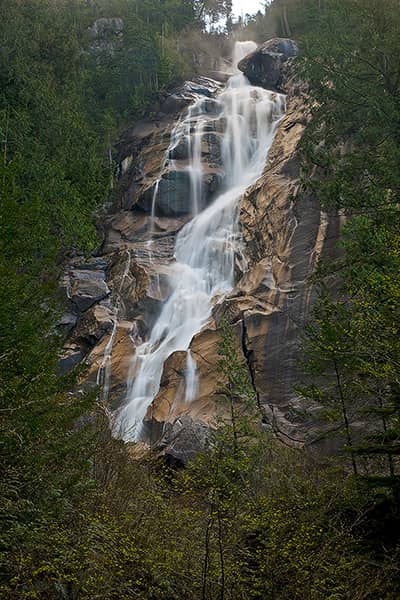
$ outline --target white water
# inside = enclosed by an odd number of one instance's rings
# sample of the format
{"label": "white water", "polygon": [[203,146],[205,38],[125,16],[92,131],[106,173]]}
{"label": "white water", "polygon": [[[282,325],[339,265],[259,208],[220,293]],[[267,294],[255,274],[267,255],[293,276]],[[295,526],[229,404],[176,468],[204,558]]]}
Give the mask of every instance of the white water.
{"label": "white water", "polygon": [[[183,227],[176,239],[174,263],[170,266],[169,282],[172,293],[166,301],[147,341],[138,347],[131,370],[133,376],[125,406],[116,414],[115,432],[126,440],[140,439],[145,414],[159,390],[164,362],[175,351],[187,351],[184,399],[187,403],[195,400],[198,388],[196,364],[189,349],[193,336],[198,333],[210,317],[214,302],[233,288],[235,256],[241,247],[237,216],[239,202],[246,189],[258,179],[263,171],[278,119],[282,116],[285,104],[283,96],[250,85],[245,77],[236,68],[225,89],[217,98],[220,108],[220,115],[212,117],[202,111],[202,100],[195,102],[184,119],[175,129],[172,135],[170,149],[175,148],[185,135],[189,145],[189,170],[191,178],[191,212],[194,218]],[[227,123],[222,144],[222,157],[226,177],[223,190],[210,205],[203,209],[201,141],[205,125],[223,116]],[[257,46],[251,42],[242,42],[235,45],[234,65]]]}

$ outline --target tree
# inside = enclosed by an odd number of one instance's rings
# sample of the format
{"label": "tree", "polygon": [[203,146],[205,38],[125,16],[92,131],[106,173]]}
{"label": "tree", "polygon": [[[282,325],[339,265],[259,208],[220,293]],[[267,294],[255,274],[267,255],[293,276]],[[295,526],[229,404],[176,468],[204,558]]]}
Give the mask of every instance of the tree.
{"label": "tree", "polygon": [[[389,487],[397,495],[399,483],[396,466],[399,449],[398,372],[399,346],[397,327],[399,307],[398,255],[399,199],[400,181],[396,164],[399,159],[399,49],[395,33],[399,23],[398,11],[392,0],[382,3],[348,0],[344,3],[327,0],[317,7],[309,3],[310,16],[314,24],[303,40],[302,76],[308,81],[312,120],[304,147],[309,167],[317,168],[317,177],[306,182],[328,210],[341,210],[346,216],[346,224],[342,232],[342,257],[335,263],[322,265],[317,279],[328,282],[335,281],[335,291],[328,294],[315,313],[315,324],[311,334],[309,368],[315,368],[314,357],[319,354],[319,368],[315,372],[327,385],[332,371],[324,361],[330,356],[339,381],[346,411],[352,415],[346,426],[347,446],[351,445],[354,469],[357,455],[364,458],[364,473],[369,474],[372,485]],[[351,420],[364,424],[355,434]],[[328,398],[329,394],[318,386],[320,398]]]}

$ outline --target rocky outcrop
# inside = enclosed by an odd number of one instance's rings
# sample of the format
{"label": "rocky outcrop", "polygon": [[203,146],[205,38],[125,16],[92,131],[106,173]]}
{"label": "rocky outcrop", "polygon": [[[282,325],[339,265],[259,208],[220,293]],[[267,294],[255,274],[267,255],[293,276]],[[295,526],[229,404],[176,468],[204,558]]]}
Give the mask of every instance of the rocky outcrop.
{"label": "rocky outcrop", "polygon": [[178,467],[186,465],[189,461],[194,459],[197,454],[206,447],[209,437],[209,427],[203,422],[195,421],[188,415],[179,416],[173,423],[166,423],[162,429],[162,436],[157,440],[153,440],[153,443],[166,458],[167,465],[174,467]]}
{"label": "rocky outcrop", "polygon": [[246,76],[252,84],[281,92],[285,92],[285,75],[287,66],[287,62],[298,54],[298,46],[293,40],[285,38],[273,38],[262,45],[255,51],[246,57],[239,63],[238,67]]}
{"label": "rocky outcrop", "polygon": [[91,40],[90,49],[95,54],[101,53],[114,54],[117,48],[121,46],[123,35],[124,23],[123,19],[115,17],[117,18],[100,18],[95,21],[92,26],[88,28],[89,39]]}

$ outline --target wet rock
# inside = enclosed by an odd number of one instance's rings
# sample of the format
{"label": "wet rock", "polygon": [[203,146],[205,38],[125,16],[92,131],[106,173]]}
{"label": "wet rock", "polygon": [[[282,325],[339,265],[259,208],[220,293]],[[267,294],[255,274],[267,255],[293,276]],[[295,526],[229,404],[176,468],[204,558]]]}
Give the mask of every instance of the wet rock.
{"label": "wet rock", "polygon": [[[104,249],[109,253],[119,252],[121,248],[125,246],[130,248],[133,256],[137,254],[136,248],[141,244],[148,242],[151,233],[152,237],[156,239],[175,235],[182,227],[187,219],[183,217],[177,218],[158,217],[154,219],[148,214],[130,211],[121,211],[110,219],[107,229]],[[158,242],[153,246],[158,246]]]}
{"label": "wet rock", "polygon": [[[221,358],[219,352],[220,334],[212,321],[209,326],[195,336],[190,346],[191,354],[196,364],[196,372],[198,379],[198,388],[195,400],[189,403],[185,402],[185,379],[187,352],[174,352],[165,363],[159,391],[148,411],[145,418],[147,422],[158,423],[174,423],[179,416],[188,415],[197,422],[207,423],[210,427],[220,419],[229,419],[229,408],[221,392],[224,382],[218,367]],[[237,335],[238,352],[241,353],[240,336],[240,326],[236,326],[235,331]]]}
{"label": "wet rock", "polygon": [[93,257],[83,262],[81,261],[76,262],[73,266],[81,271],[105,271],[108,264],[107,260],[103,257]]}
{"label": "wet rock", "polygon": [[[164,174],[159,183],[155,183],[150,187],[144,190],[136,205],[139,208],[147,213],[151,213],[154,205],[154,211],[156,216],[177,218],[192,213],[192,207],[190,202],[191,192],[191,184],[190,173],[186,170],[169,170]],[[202,204],[205,206],[214,192],[218,189],[223,179],[223,174],[221,170],[214,169],[210,166],[208,171],[203,173],[203,193]],[[154,199],[154,196],[157,185],[157,191]]]}
{"label": "wet rock", "polygon": [[123,313],[124,317],[130,317],[134,318],[136,315],[136,304],[145,297],[149,286],[150,280],[149,275],[143,267],[138,264],[134,257],[131,249],[126,249],[113,254],[110,261],[110,266],[108,274],[112,288],[113,304],[119,307],[120,314]]}
{"label": "wet rock", "polygon": [[[229,412],[221,388],[218,324],[224,319],[237,328],[238,349],[246,362],[264,414],[264,424],[287,443],[301,445],[321,438],[312,420],[315,407],[305,405],[292,388],[299,380],[298,362],[300,332],[310,313],[315,293],[308,285],[308,279],[320,257],[334,254],[340,223],[337,216],[324,214],[316,198],[304,194],[301,187],[299,147],[308,120],[297,83],[289,87],[286,68],[297,49],[290,40],[273,40],[246,58],[244,68],[253,60],[253,77],[259,77],[256,83],[276,88],[284,84],[288,97],[287,113],[280,123],[262,176],[247,192],[241,203],[239,219],[242,236],[242,256],[237,256],[235,289],[228,295],[216,302],[209,323],[192,339],[191,350],[199,378],[198,392],[193,402],[185,402],[187,352],[174,352],[165,363],[159,391],[145,417],[149,438],[174,464],[184,464],[204,445],[208,431],[221,419],[229,419]],[[145,340],[169,292],[167,274],[173,259],[175,235],[189,218],[190,177],[187,171],[188,149],[184,140],[177,145],[166,166],[164,162],[169,145],[170,134],[176,123],[172,116],[152,122],[143,122],[125,133],[118,152],[121,177],[118,190],[120,205],[105,223],[104,262],[92,262],[89,268],[76,264],[65,286],[76,310],[85,310],[73,335],[84,342],[68,350],[70,365],[83,351],[89,366],[89,380],[94,386],[111,338],[110,322],[105,313],[118,307],[120,318],[112,345],[110,403],[112,407],[120,407],[126,398],[128,375],[132,376],[132,357],[141,337]],[[209,201],[221,182],[221,135],[226,129],[226,118],[213,118],[216,107],[209,84],[200,82],[188,85],[176,96],[185,103],[203,93],[205,113],[213,116],[205,125],[201,151],[204,173],[205,202]],[[160,175],[160,165],[165,165],[156,200],[156,220],[150,218],[156,181]],[[97,308],[104,311],[104,319],[99,318]],[[96,345],[87,352],[88,344],[94,341]],[[128,252],[132,260],[128,269]]]}
{"label": "wet rock", "polygon": [[[304,325],[309,317],[316,291],[307,283],[321,256],[335,256],[340,224],[339,216],[323,214],[317,198],[303,193],[300,183],[300,167],[299,148],[307,123],[302,97],[297,95],[298,85],[289,91],[287,112],[278,128],[263,175],[247,192],[241,203],[240,216],[244,257],[237,269],[238,280],[234,290],[214,307],[213,316],[217,323],[223,320],[240,325],[242,334],[238,333],[258,399],[264,414],[264,424],[288,445],[300,446],[321,440],[321,425],[315,422],[316,407],[305,403],[295,392],[294,387],[301,379],[300,366],[300,340]],[[212,424],[217,417],[224,418],[224,405],[219,392],[221,381],[217,366],[219,360],[217,332],[207,328],[193,338],[191,352],[197,364],[199,379],[199,389],[196,400],[188,406],[184,403],[186,353],[175,353],[165,363],[160,390],[146,416],[147,421],[152,424],[173,423],[183,415],[191,417],[194,421]]]}
{"label": "wet rock", "polygon": [[284,64],[290,59],[298,55],[298,45],[293,40],[285,38],[274,38],[264,43],[256,50],[247,56],[239,62],[238,68],[242,71],[252,84],[276,91],[283,91],[283,84]]}
{"label": "wet rock", "polygon": [[[106,399],[109,405],[114,409],[118,408],[126,395],[132,358],[139,339],[135,322],[122,321],[118,323],[117,329],[112,340],[112,345],[109,350],[110,354],[110,366],[109,377],[110,385],[108,397]],[[95,386],[98,380],[104,378],[105,355],[106,349],[110,343],[111,333],[102,338],[86,358],[86,363],[89,367],[82,384],[87,387],[91,387]]]}
{"label": "wet rock", "polygon": [[317,198],[302,191],[299,146],[308,123],[302,98],[289,90],[287,112],[277,131],[263,175],[257,183],[249,189],[242,201],[240,216],[244,253],[247,260],[247,270],[229,299],[230,309],[236,311],[242,308],[249,356],[252,360],[253,377],[265,415],[271,429],[287,443],[299,445],[316,435],[316,427],[311,425],[314,406],[306,405],[293,388],[302,380],[301,367],[301,336],[312,309],[316,291],[309,283],[309,278],[322,256],[336,257],[338,252],[336,244],[339,237],[340,219],[336,214],[327,215],[323,212]]}
{"label": "wet rock", "polygon": [[172,148],[169,152],[169,158],[173,160],[188,160],[190,153],[189,142],[185,137],[179,140],[176,146]]}
{"label": "wet rock", "polygon": [[230,76],[228,72],[222,71],[210,71],[208,75],[209,75],[209,77],[218,82],[223,83],[225,84],[228,80]]}
{"label": "wet rock", "polygon": [[[222,166],[222,160],[221,149],[222,139],[220,134],[215,131],[209,130],[202,135],[201,154],[202,161],[210,165]],[[190,156],[190,147],[187,138],[181,138],[178,143],[169,153],[169,158],[173,160],[182,161],[187,161]]]}
{"label": "wet rock", "polygon": [[202,141],[202,154],[206,160],[209,164],[221,166],[222,164],[222,138],[220,134],[216,132],[211,131],[204,134]]}
{"label": "wet rock", "polygon": [[209,97],[207,98],[212,98],[221,88],[218,82],[210,78],[200,76],[194,81],[188,81],[184,83],[183,88],[183,92],[189,92],[195,96],[199,95]]}
{"label": "wet rock", "polygon": [[[168,171],[162,178],[159,183],[155,199],[155,208],[154,212],[157,216],[178,217],[190,213],[190,177],[188,171]],[[146,189],[138,201],[136,206],[148,213],[152,213],[153,202],[156,186],[155,182],[150,188]]]}
{"label": "wet rock", "polygon": [[207,98],[211,98],[222,88],[221,83],[211,78],[199,77],[193,81],[187,81],[179,88],[167,96],[160,106],[159,113],[166,115],[172,115],[180,112],[199,97],[203,96]]}

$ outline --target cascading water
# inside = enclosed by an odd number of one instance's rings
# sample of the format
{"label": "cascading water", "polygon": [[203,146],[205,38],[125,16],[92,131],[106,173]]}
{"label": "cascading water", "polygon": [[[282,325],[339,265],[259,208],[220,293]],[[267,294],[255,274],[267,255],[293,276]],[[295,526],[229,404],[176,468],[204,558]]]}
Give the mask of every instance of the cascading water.
{"label": "cascading water", "polygon": [[[137,348],[131,371],[132,377],[126,404],[117,414],[114,426],[116,433],[126,440],[137,440],[141,438],[143,420],[148,408],[159,391],[164,362],[175,351],[187,351],[184,398],[187,403],[195,399],[198,387],[195,361],[189,349],[191,341],[209,319],[214,302],[233,288],[235,255],[239,249],[240,239],[237,214],[239,202],[246,189],[261,176],[277,123],[285,110],[284,96],[250,85],[247,79],[235,68],[240,59],[257,47],[253,42],[236,43],[234,55],[235,72],[229,80],[225,89],[217,98],[221,113],[211,116],[202,107],[203,99],[195,102],[182,122],[178,124],[173,133],[169,153],[184,139],[188,145],[189,162],[188,166],[191,182],[191,213],[194,217],[179,231],[175,246],[175,261],[170,265],[168,277],[171,293],[164,305],[147,341]],[[221,148],[225,178],[221,192],[210,205],[204,208],[202,183],[204,166],[201,161],[202,139],[207,123],[222,117],[226,123]]]}

